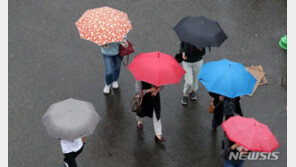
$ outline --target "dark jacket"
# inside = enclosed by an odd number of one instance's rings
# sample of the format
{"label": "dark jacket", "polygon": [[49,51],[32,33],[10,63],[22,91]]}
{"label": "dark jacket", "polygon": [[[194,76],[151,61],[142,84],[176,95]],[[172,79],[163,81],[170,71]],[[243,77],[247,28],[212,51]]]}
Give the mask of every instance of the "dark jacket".
{"label": "dark jacket", "polygon": [[[152,118],[153,114],[153,110],[155,110],[155,113],[158,121],[160,118],[160,96],[160,92],[157,92],[159,93],[155,96],[151,96],[151,93],[146,93],[143,97],[142,103],[141,106],[141,111],[136,114],[140,117],[144,117],[147,116],[151,118]],[[148,83],[142,81],[142,89],[148,89],[152,88],[152,85]]]}
{"label": "dark jacket", "polygon": [[229,156],[231,152],[235,153],[240,152],[236,149],[232,150],[231,146],[235,144],[233,141],[229,140],[229,139],[224,133],[224,137],[222,141],[222,150],[220,154],[221,154],[221,158],[228,160],[229,160]]}
{"label": "dark jacket", "polygon": [[[222,124],[223,120],[223,118],[224,114],[227,120],[230,116],[234,116],[234,113],[239,114],[237,115],[243,116],[243,115],[240,104],[240,97],[237,97],[233,99],[235,107],[233,110],[232,114],[225,111],[229,109],[228,107],[229,103],[228,99],[229,100],[226,96],[224,101],[220,103],[219,96],[221,96],[220,94],[216,94],[216,93],[209,92],[209,95],[214,98],[214,103],[215,107],[214,114],[214,118],[218,127],[219,126]],[[228,108],[224,110],[225,107],[223,107],[225,106]]]}
{"label": "dark jacket", "polygon": [[201,60],[205,54],[205,47],[204,49],[203,47],[201,52],[199,49],[192,45],[188,43],[182,42],[181,41],[180,48],[180,52],[185,52],[186,57],[187,55],[187,60],[183,60],[183,61],[188,62],[196,62]]}
{"label": "dark jacket", "polygon": [[[233,141],[229,140],[229,139],[225,133],[224,132],[224,137],[222,141],[222,149],[220,153],[221,158],[226,159],[224,160],[237,161],[241,161],[243,160],[236,159],[235,160],[232,156],[230,160],[229,157],[230,159],[230,154],[232,153],[236,154],[240,154],[238,150],[236,149],[232,150],[231,146],[235,144]],[[247,156],[246,154],[245,156]]]}

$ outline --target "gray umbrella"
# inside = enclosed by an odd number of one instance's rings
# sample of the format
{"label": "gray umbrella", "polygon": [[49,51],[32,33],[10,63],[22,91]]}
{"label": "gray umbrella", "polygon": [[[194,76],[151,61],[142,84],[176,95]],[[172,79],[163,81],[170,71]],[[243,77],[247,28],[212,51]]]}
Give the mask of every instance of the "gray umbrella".
{"label": "gray umbrella", "polygon": [[69,140],[73,140],[80,137],[91,135],[95,129],[99,121],[99,116],[95,110],[94,106],[91,103],[71,98],[60,102],[55,103],[50,106],[45,114],[42,119],[42,121],[49,135],[55,138],[59,138]]}

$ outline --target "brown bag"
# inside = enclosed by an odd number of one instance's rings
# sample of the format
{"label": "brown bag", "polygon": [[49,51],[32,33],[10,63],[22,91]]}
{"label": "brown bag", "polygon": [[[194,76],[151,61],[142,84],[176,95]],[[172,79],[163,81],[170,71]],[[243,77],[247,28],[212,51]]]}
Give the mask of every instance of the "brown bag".
{"label": "brown bag", "polygon": [[132,98],[131,103],[132,112],[136,112],[136,113],[140,112],[141,108],[141,104],[143,99],[143,93],[142,90],[140,96],[138,95],[136,95]]}
{"label": "brown bag", "polygon": [[215,101],[211,100],[208,107],[208,111],[211,115],[212,114],[214,113],[215,109],[222,101],[221,101],[215,106],[214,107],[214,102]]}

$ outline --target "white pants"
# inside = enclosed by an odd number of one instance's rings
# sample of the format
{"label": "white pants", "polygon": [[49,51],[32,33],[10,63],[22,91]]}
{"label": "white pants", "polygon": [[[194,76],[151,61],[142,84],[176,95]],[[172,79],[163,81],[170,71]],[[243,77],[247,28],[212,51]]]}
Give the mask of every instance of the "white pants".
{"label": "white pants", "polygon": [[[157,120],[157,118],[154,110],[153,113],[153,123],[155,134],[156,135],[162,135],[162,128],[161,119]],[[143,118],[137,116],[137,121],[139,121],[143,122]]]}
{"label": "white pants", "polygon": [[183,67],[186,72],[184,77],[185,81],[183,91],[184,95],[188,94],[192,91],[196,91],[198,88],[198,82],[197,77],[201,68],[203,64],[203,59],[199,60],[201,61],[193,62],[187,62],[183,61],[182,63]]}

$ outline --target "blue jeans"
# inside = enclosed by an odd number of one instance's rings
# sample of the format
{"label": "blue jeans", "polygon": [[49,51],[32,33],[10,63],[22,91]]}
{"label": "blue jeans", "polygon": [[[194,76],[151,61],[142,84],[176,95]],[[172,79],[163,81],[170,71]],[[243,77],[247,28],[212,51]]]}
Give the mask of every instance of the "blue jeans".
{"label": "blue jeans", "polygon": [[105,65],[106,70],[105,73],[105,81],[107,85],[109,85],[114,81],[118,81],[119,75],[120,73],[121,61],[123,57],[119,56],[119,54],[115,56],[108,56],[103,54],[103,57]]}
{"label": "blue jeans", "polygon": [[246,161],[244,160],[239,160],[235,161],[225,160],[224,158],[224,167],[242,167],[244,162]]}

